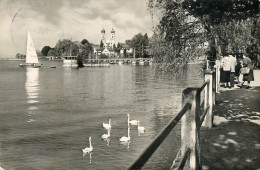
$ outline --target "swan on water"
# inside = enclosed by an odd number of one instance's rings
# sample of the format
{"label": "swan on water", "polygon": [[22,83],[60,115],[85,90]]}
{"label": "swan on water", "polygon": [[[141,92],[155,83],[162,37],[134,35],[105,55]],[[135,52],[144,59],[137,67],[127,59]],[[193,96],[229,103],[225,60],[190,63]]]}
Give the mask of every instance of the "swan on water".
{"label": "swan on water", "polygon": [[89,143],[90,147],[87,147],[83,149],[82,148],[83,154],[85,154],[89,153],[93,151],[93,148],[91,142],[91,137],[89,137]]}
{"label": "swan on water", "polygon": [[109,124],[103,123],[103,127],[106,129],[111,129],[111,119],[109,119],[109,123],[107,123]]}
{"label": "swan on water", "polygon": [[121,143],[122,142],[126,142],[130,141],[130,135],[129,134],[130,128],[128,128],[128,136],[126,136],[128,137],[124,136],[119,139]]}
{"label": "swan on water", "polygon": [[101,139],[108,139],[110,136],[110,129],[108,129],[108,133],[107,134],[103,134],[101,137],[103,138]]}
{"label": "swan on water", "polygon": [[144,132],[145,130],[146,129],[142,126],[140,126],[140,122],[138,122],[138,131],[140,132]]}
{"label": "swan on water", "polygon": [[[126,136],[128,137],[124,136],[119,139],[121,143],[122,142],[126,142],[130,141],[130,131],[129,122],[128,124],[128,136]],[[129,117],[128,118],[129,120]]]}
{"label": "swan on water", "polygon": [[127,114],[128,118],[128,125],[130,123],[132,125],[138,125],[138,122],[140,121],[136,120],[130,120],[130,114]]}

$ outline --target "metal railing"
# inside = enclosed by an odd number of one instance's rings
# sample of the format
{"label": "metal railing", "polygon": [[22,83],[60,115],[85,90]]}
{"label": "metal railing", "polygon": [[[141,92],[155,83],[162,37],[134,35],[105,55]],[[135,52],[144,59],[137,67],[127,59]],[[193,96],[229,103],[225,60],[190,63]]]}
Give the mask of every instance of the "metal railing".
{"label": "metal railing", "polygon": [[[205,82],[201,87],[197,88],[186,88],[182,93],[182,103],[183,107],[179,113],[173,118],[170,121],[138,158],[128,169],[141,169],[148,160],[176,125],[181,119],[181,147],[170,169],[183,169],[186,164],[189,168],[190,169],[201,169],[200,156],[200,127],[203,125],[207,127],[211,128],[213,123],[212,107],[215,102],[215,86],[216,76],[214,76],[215,72],[210,70],[205,70]],[[204,89],[204,106],[201,105],[201,94]],[[187,160],[189,160],[189,164],[187,164]],[[201,115],[201,110],[204,112]]]}

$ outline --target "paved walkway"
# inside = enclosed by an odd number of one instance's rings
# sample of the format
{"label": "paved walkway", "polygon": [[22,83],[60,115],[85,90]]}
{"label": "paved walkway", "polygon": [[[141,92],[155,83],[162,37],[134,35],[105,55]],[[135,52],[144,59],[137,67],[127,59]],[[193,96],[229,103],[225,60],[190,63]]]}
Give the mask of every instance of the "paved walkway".
{"label": "paved walkway", "polygon": [[214,117],[214,127],[210,129],[201,128],[201,136],[202,156],[201,161],[204,169],[209,169],[216,170],[220,169],[227,170],[234,169],[248,170],[255,169],[260,169],[260,70],[254,70],[255,81],[250,84],[254,88],[249,89],[243,88],[241,89],[237,87],[232,89],[220,88],[220,93],[216,97],[216,104],[213,109]]}

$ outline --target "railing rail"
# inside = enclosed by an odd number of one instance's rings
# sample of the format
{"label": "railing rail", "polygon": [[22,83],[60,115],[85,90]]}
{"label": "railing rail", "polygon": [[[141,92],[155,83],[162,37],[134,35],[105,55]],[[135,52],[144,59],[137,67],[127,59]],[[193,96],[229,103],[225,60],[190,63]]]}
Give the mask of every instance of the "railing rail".
{"label": "railing rail", "polygon": [[[163,141],[168,135],[178,122],[181,120],[181,147],[180,151],[181,157],[180,161],[175,160],[172,162],[179,162],[179,166],[172,165],[172,167],[178,167],[178,169],[183,169],[188,159],[189,161],[189,169],[201,169],[200,156],[200,127],[203,125],[210,128],[212,127],[213,120],[212,109],[214,103],[215,105],[216,76],[214,76],[215,72],[210,70],[205,70],[205,81],[203,85],[199,88],[187,88],[183,90],[182,97],[182,103],[183,107],[179,113],[170,121],[151,143],[138,158],[128,169],[141,169],[148,160]],[[204,89],[204,105],[203,112],[204,113],[200,114],[201,110],[200,99],[201,101],[201,94]]]}
{"label": "railing rail", "polygon": [[178,167],[176,168],[179,170],[185,169],[184,168],[185,164],[187,160],[190,155],[191,150],[189,147],[185,152],[181,159],[181,160]]}
{"label": "railing rail", "polygon": [[200,124],[199,124],[201,128],[203,122],[204,122],[205,117],[208,112],[208,111],[210,107],[209,104],[204,111],[200,118]]}
{"label": "railing rail", "polygon": [[177,116],[170,121],[165,127],[157,136],[153,141],[145,150],[139,157],[129,168],[130,169],[140,169],[146,162],[157,148],[163,141],[175,126],[186,112],[188,110],[191,108],[191,104],[190,103],[186,103],[186,104],[183,108],[177,115]]}

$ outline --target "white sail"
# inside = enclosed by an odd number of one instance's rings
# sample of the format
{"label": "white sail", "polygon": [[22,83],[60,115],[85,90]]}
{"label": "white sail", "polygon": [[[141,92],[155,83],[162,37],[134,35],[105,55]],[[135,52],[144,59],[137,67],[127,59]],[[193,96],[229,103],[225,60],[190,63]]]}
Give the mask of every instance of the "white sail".
{"label": "white sail", "polygon": [[27,46],[26,59],[26,63],[39,63],[37,55],[35,49],[31,36],[29,30],[28,33]]}

